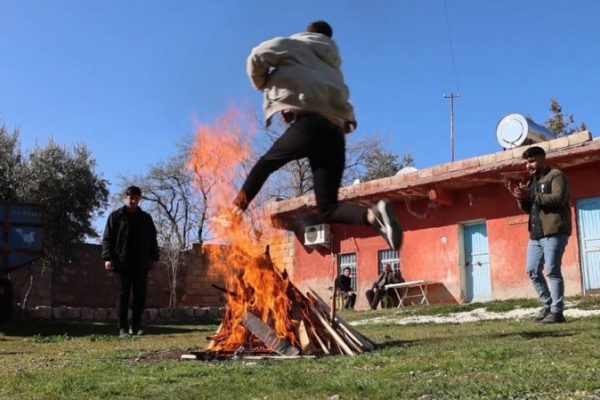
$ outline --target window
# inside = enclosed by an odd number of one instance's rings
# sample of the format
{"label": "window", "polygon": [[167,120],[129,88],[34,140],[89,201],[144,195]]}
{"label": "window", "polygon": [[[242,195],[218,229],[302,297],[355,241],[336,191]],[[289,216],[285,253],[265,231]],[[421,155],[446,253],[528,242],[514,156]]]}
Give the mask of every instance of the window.
{"label": "window", "polygon": [[392,270],[395,274],[399,274],[400,270],[400,264],[399,255],[398,251],[394,250],[380,250],[378,253],[378,272],[380,275],[383,271],[383,264],[390,264]]}
{"label": "window", "polygon": [[351,285],[354,290],[358,289],[357,288],[356,283],[356,253],[347,253],[345,254],[340,254],[338,258],[338,262],[339,268],[338,274],[342,274],[345,268],[350,268]]}

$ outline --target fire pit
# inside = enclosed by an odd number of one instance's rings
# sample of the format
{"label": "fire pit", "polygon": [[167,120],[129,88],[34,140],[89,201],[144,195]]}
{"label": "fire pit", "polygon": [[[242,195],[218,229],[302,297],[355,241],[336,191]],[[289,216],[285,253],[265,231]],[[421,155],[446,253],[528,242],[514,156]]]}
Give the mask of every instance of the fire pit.
{"label": "fire pit", "polygon": [[196,139],[190,154],[189,167],[195,174],[195,183],[206,199],[206,208],[214,212],[208,222],[208,228],[224,246],[217,246],[208,254],[211,266],[224,277],[225,287],[219,289],[224,293],[226,304],[223,321],[204,350],[186,354],[184,358],[209,360],[226,358],[271,357],[289,358],[335,354],[352,355],[375,349],[375,344],[337,316],[334,307],[330,307],[315,291],[311,290],[305,295],[292,284],[286,271],[278,269],[270,256],[268,243],[275,245],[285,242],[283,232],[270,225],[268,215],[264,214],[259,199],[252,202],[256,207],[247,210],[243,218],[227,214],[236,192],[234,183],[245,174],[241,164],[250,153],[247,132],[227,116],[212,126],[203,126],[198,129]]}
{"label": "fire pit", "polygon": [[[272,280],[269,290],[257,291],[245,277],[252,271],[246,270],[237,278],[238,290],[233,290],[212,285],[225,294],[227,301],[225,316],[216,333],[210,337],[211,341],[204,351],[195,351],[183,355],[182,359],[213,360],[236,359],[264,359],[268,358],[291,359],[309,356],[313,357],[332,354],[353,355],[376,349],[376,345],[350,325],[337,316],[334,308],[330,307],[315,291],[311,290],[305,296],[290,282],[286,272],[280,273],[275,269],[268,252],[268,250],[250,265],[258,266],[262,280]],[[257,305],[262,302],[256,297],[264,293],[272,294],[282,289],[286,295],[287,304],[284,315],[275,314],[273,308],[262,308]],[[284,329],[283,333],[278,333],[277,328]]]}

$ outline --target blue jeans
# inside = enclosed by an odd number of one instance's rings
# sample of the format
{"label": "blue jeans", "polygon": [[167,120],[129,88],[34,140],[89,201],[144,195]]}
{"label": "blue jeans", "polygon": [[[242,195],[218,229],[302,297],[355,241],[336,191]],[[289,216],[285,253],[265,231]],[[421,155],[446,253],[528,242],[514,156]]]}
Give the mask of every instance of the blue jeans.
{"label": "blue jeans", "polygon": [[[558,234],[541,238],[536,240],[530,239],[528,243],[526,271],[531,280],[541,302],[553,312],[562,312],[563,308],[564,283],[561,271],[561,264],[562,256],[568,240],[568,236],[564,234]],[[545,266],[550,284],[550,289],[542,272]]]}

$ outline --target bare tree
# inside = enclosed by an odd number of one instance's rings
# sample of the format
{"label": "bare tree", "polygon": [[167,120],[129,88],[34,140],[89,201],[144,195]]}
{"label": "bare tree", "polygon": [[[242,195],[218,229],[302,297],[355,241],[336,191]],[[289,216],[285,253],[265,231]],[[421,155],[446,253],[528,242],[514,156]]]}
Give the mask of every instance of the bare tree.
{"label": "bare tree", "polygon": [[[383,141],[379,135],[372,135],[361,138],[353,134],[347,136],[346,151],[346,163],[342,182],[343,186],[351,184],[356,179],[366,180],[380,178],[386,176],[394,175],[400,168],[414,164],[414,158],[409,154],[404,154],[399,162],[398,156],[384,149]],[[291,161],[273,175],[266,189],[269,197],[281,199],[306,195],[313,191],[312,172],[307,158]],[[264,128],[262,137],[263,140],[258,142],[256,146],[262,154],[278,139],[287,126],[280,119],[276,118],[270,128]]]}

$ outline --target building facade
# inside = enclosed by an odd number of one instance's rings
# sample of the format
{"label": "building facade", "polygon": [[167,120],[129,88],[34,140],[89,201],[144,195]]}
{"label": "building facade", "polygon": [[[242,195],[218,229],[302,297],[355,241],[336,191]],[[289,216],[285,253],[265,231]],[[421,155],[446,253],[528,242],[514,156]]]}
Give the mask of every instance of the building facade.
{"label": "building facade", "polygon": [[[369,227],[332,225],[328,237],[319,237],[313,244],[314,234],[307,242],[305,235],[307,227],[316,224],[313,195],[273,203],[269,206],[272,218],[291,233],[286,266],[294,284],[306,291],[309,287],[330,299],[332,282],[344,267],[349,266],[358,296],[357,308],[367,308],[365,294],[377,277],[384,262],[400,269],[405,280],[426,280],[433,283],[429,286],[429,301],[443,303],[474,302],[515,298],[536,298],[525,269],[528,216],[521,211],[505,186],[507,181],[527,180],[522,156],[525,146],[354,185],[340,189],[341,201],[371,204],[383,197],[395,202],[398,217],[404,229],[404,242],[399,254],[388,249],[383,239]],[[563,270],[566,296],[592,293],[600,288],[600,151],[600,140],[592,140],[589,131],[536,144],[547,150],[547,164],[565,171],[570,184],[570,202],[573,218],[573,230],[563,258]]]}

